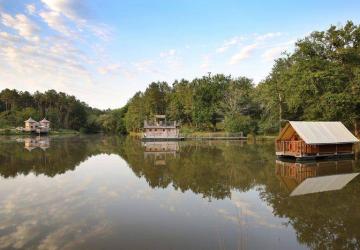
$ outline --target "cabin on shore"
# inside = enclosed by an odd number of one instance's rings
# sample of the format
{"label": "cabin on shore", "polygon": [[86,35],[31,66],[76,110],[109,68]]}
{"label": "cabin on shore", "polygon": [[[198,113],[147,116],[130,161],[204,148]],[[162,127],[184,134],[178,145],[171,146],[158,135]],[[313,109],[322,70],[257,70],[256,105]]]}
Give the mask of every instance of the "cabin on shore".
{"label": "cabin on shore", "polygon": [[22,130],[26,132],[31,132],[40,134],[43,133],[48,133],[50,129],[50,121],[46,120],[45,118],[38,122],[34,120],[30,117],[28,120],[24,121],[25,125],[23,129]]}
{"label": "cabin on shore", "polygon": [[154,120],[150,121],[145,120],[144,122],[143,133],[143,140],[178,140],[182,138],[180,138],[179,129],[179,124],[175,121],[167,121],[165,115],[154,115]]}
{"label": "cabin on shore", "polygon": [[328,157],[351,156],[354,154],[353,145],[360,141],[340,122],[317,122],[295,121],[289,121],[280,133],[276,140],[276,155],[279,157],[292,157],[298,159],[312,159],[322,157]]}

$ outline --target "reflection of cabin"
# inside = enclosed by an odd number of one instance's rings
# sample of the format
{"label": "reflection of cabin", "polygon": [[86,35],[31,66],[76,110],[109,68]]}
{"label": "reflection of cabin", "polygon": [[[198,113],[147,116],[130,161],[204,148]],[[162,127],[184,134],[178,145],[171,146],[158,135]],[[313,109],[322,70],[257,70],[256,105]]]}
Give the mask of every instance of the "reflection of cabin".
{"label": "reflection of cabin", "polygon": [[179,135],[179,123],[178,125],[176,121],[167,121],[165,115],[155,115],[154,120],[152,121],[144,121],[143,136],[143,140],[176,140],[181,139]]}
{"label": "reflection of cabin", "polygon": [[276,156],[291,156],[299,159],[320,157],[329,156],[334,156],[353,155],[353,144],[359,141],[341,122],[313,122],[291,121],[290,120],[282,130],[276,140]]}
{"label": "reflection of cabin", "polygon": [[34,120],[30,117],[28,120],[24,121],[25,125],[25,126],[23,129],[23,131],[29,132],[44,133],[48,133],[50,129],[50,121],[46,120],[45,118],[39,122],[38,122]]}
{"label": "reflection of cabin", "polygon": [[143,143],[144,153],[144,157],[147,158],[153,158],[154,160],[154,164],[157,165],[166,165],[166,159],[169,157],[175,158],[178,150],[179,150],[179,146],[178,142],[174,141],[155,141],[153,142],[147,142]]}
{"label": "reflection of cabin", "polygon": [[36,148],[40,148],[45,151],[46,149],[50,147],[50,142],[48,137],[31,137],[29,138],[24,138],[24,148],[28,150],[29,151],[31,151]]}
{"label": "reflection of cabin", "polygon": [[277,177],[281,180],[281,184],[291,193],[291,196],[328,191],[337,190],[342,188],[359,174],[357,173],[353,173],[354,169],[352,160],[343,160],[337,161],[316,162],[306,163],[290,162],[276,161],[276,167],[275,172]]}

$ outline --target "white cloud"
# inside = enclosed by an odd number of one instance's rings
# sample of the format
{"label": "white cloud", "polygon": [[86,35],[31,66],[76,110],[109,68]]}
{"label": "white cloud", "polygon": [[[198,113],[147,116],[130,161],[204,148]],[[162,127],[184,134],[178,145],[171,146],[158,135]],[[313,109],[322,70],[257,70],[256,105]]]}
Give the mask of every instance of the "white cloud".
{"label": "white cloud", "polygon": [[71,30],[66,24],[66,22],[64,18],[59,12],[51,11],[41,11],[39,15],[48,26],[53,29],[61,33],[66,36],[75,35]]}
{"label": "white cloud", "polygon": [[[85,30],[91,33],[96,37],[106,41],[110,39],[112,31],[111,28],[104,24],[100,23],[95,24],[91,22],[90,13],[91,12],[87,5],[87,1],[69,0],[41,0],[46,7],[46,9],[42,11],[40,15],[43,19],[48,25],[48,26],[61,33],[65,35],[70,36],[79,35],[79,33],[86,33]],[[69,27],[74,25],[74,29]],[[71,22],[71,26],[68,22]]]}
{"label": "white cloud", "polygon": [[51,10],[60,13],[73,20],[80,20],[85,19],[84,12],[88,11],[88,9],[86,5],[86,1],[70,0],[40,0]]}
{"label": "white cloud", "polygon": [[253,51],[257,48],[258,44],[252,44],[244,47],[237,53],[231,57],[229,64],[233,65],[239,63],[239,62],[248,58],[249,58]]}
{"label": "white cloud", "polygon": [[18,36],[10,34],[6,32],[0,32],[0,40],[4,42],[5,43],[12,43],[20,40],[20,38]]}
{"label": "white cloud", "polygon": [[104,75],[105,74],[110,74],[115,73],[122,69],[123,66],[121,64],[117,63],[113,64],[110,64],[105,66],[99,67],[98,66],[98,71],[99,73]]}
{"label": "white cloud", "polygon": [[160,73],[158,72],[160,71],[156,70],[155,63],[153,60],[144,59],[146,60],[143,60],[133,63],[133,66],[135,66],[135,69],[140,72],[153,73]]}
{"label": "white cloud", "polygon": [[275,47],[268,49],[262,54],[262,58],[266,61],[271,61],[279,57],[284,50],[286,50],[286,47]]}
{"label": "white cloud", "polygon": [[169,49],[171,50],[161,52],[160,54],[160,58],[161,56],[162,58],[175,56],[177,53],[178,52],[174,49]]}
{"label": "white cloud", "polygon": [[11,15],[6,13],[1,13],[1,20],[2,24],[8,27],[17,31],[19,35],[28,40],[37,41],[39,40],[38,31],[39,33],[39,27],[32,21],[26,16],[23,14],[17,14],[14,16]]}
{"label": "white cloud", "polygon": [[36,8],[34,4],[28,4],[27,6],[26,4],[26,9],[28,14],[30,15],[34,15],[36,11]]}
{"label": "white cloud", "polygon": [[281,36],[283,34],[280,32],[268,32],[270,33],[266,33],[261,35],[257,35],[256,38],[257,41],[263,41],[268,39],[272,39],[272,38]]}
{"label": "white cloud", "polygon": [[245,41],[245,37],[241,36],[239,37],[234,37],[228,40],[224,41],[224,43],[218,48],[216,50],[217,53],[222,53],[226,51],[230,48],[236,45],[242,44],[241,43],[244,39]]}

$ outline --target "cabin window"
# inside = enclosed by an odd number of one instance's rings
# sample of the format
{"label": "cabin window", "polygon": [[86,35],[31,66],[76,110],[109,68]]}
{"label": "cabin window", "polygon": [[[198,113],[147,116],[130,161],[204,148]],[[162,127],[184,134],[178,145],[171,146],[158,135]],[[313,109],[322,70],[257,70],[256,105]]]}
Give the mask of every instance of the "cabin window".
{"label": "cabin window", "polygon": [[157,130],[158,129],[154,129],[155,133]]}
{"label": "cabin window", "polygon": [[165,132],[165,129],[163,129],[163,132]]}

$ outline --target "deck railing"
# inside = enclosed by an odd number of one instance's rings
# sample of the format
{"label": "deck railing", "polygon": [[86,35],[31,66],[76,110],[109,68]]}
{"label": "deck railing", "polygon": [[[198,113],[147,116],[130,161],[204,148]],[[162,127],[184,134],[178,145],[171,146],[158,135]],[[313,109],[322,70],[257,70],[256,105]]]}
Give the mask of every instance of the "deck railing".
{"label": "deck railing", "polygon": [[166,126],[173,127],[177,125],[176,121],[168,121],[164,122],[166,121],[161,122],[151,121],[144,121],[144,127],[154,127],[159,126],[164,127]]}
{"label": "deck railing", "polygon": [[190,138],[194,139],[199,138],[197,139],[215,138],[246,138],[242,132],[238,133],[219,132],[213,132],[215,133],[208,132],[210,133],[181,133],[180,136],[184,138]]}

